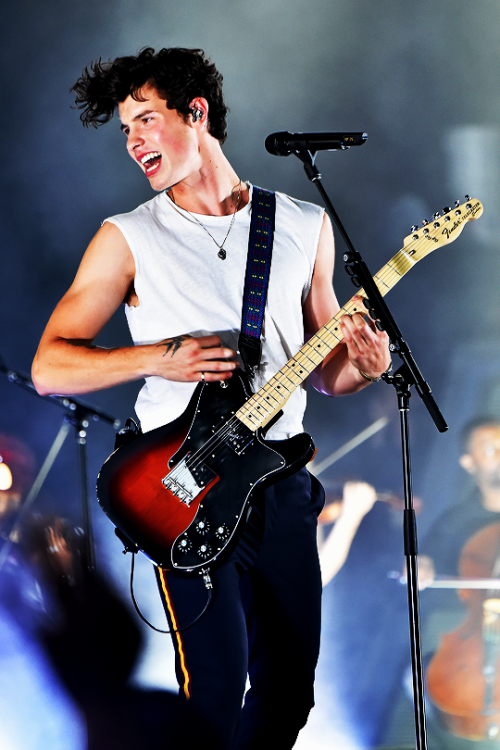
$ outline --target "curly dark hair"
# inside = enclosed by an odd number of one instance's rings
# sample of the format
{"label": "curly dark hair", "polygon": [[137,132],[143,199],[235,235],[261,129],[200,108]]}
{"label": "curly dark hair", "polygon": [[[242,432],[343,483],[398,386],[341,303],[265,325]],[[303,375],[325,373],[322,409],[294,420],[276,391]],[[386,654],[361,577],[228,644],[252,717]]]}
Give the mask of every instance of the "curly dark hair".
{"label": "curly dark hair", "polygon": [[75,92],[75,105],[82,110],[80,118],[84,125],[96,127],[110,121],[118,105],[130,96],[141,102],[140,89],[146,85],[153,86],[166,101],[167,108],[176,110],[187,118],[190,113],[189,103],[197,96],[205,98],[209,104],[208,130],[210,134],[223,143],[227,137],[226,126],[227,109],[222,94],[222,76],[201,49],[173,48],[164,48],[156,52],[151,46],[141,50],[137,56],[120,57],[108,62],[96,61],[86,68],[71,90]]}

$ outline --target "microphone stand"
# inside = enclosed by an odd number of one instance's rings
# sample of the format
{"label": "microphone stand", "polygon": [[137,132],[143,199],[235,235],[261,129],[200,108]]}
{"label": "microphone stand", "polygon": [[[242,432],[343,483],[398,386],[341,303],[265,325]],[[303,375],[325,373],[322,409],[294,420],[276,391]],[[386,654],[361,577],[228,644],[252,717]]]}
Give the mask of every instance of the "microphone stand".
{"label": "microphone stand", "polygon": [[64,410],[63,423],[28,494],[23,503],[15,523],[6,542],[0,551],[0,572],[8,557],[13,543],[14,533],[41,490],[44,481],[63,445],[72,424],[77,448],[81,495],[82,517],[82,525],[84,533],[84,569],[86,573],[93,573],[95,569],[95,556],[93,531],[88,493],[86,444],[87,432],[90,420],[97,421],[101,420],[112,425],[115,430],[119,428],[120,421],[104,412],[70,396],[53,395],[46,397],[38,394],[31,379],[26,376],[7,368],[0,357],[0,371],[6,374],[9,381],[28,391],[36,396],[45,400],[49,400]]}
{"label": "microphone stand", "polygon": [[[413,506],[411,467],[411,458],[408,423],[410,388],[414,386],[439,431],[444,433],[448,427],[431,393],[431,389],[423,377],[396,323],[360,254],[355,249],[332,204],[321,182],[321,175],[314,163],[316,152],[299,145],[293,152],[303,163],[307,177],[316,186],[322,197],[328,212],[346,243],[348,250],[343,257],[348,273],[357,287],[363,287],[368,299],[367,309],[379,328],[387,331],[390,341],[390,350],[402,359],[403,365],[392,375],[384,375],[383,379],[395,387],[400,415],[405,510],[404,515],[404,550],[406,561],[411,653],[417,750],[427,750],[424,698],[417,565],[418,546],[415,512]],[[328,150],[344,150],[350,147],[340,144]]]}

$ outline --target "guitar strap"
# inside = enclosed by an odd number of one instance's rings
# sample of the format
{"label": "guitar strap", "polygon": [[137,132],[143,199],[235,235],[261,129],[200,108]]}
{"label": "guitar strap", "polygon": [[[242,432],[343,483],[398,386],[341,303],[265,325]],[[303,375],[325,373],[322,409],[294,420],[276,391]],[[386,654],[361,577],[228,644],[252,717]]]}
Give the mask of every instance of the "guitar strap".
{"label": "guitar strap", "polygon": [[275,213],[276,201],[274,193],[253,185],[251,223],[250,227],[242,311],[242,322],[238,345],[245,369],[249,375],[253,377],[255,368],[259,365],[261,357],[261,335],[271,264],[275,222]]}

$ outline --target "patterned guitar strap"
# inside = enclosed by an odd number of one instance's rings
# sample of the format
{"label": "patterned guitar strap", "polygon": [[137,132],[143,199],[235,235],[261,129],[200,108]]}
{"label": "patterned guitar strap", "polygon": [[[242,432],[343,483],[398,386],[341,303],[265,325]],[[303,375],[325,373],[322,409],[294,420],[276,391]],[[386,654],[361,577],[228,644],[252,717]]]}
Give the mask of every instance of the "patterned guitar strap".
{"label": "patterned guitar strap", "polygon": [[260,363],[261,355],[261,336],[271,264],[275,222],[275,213],[276,201],[274,193],[253,185],[251,224],[250,228],[242,312],[242,322],[238,345],[246,372],[253,377],[255,369]]}

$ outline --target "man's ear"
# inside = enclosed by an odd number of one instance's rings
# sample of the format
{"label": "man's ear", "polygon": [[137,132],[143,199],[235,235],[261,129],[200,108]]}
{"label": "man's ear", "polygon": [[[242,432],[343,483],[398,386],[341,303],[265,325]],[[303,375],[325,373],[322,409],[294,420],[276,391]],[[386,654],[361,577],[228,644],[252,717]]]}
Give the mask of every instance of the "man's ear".
{"label": "man's ear", "polygon": [[470,454],[464,454],[459,457],[459,462],[462,468],[470,474],[474,474],[475,472],[474,460]]}
{"label": "man's ear", "polygon": [[208,102],[205,98],[201,97],[197,97],[192,100],[189,106],[191,113],[192,121],[197,122],[205,123],[207,119],[208,115]]}

